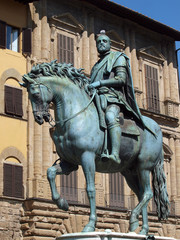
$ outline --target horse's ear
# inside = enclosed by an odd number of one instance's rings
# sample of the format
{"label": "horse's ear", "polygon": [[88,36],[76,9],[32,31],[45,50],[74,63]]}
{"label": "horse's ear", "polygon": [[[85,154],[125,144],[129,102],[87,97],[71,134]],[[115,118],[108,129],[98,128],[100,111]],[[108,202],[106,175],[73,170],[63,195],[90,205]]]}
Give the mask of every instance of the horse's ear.
{"label": "horse's ear", "polygon": [[22,79],[24,82],[24,84],[22,85],[23,87],[25,83],[25,87],[26,86],[29,84],[35,84],[36,82],[26,74],[24,74],[22,78]]}
{"label": "horse's ear", "polygon": [[27,88],[28,84],[26,83],[19,82],[19,85],[23,87]]}

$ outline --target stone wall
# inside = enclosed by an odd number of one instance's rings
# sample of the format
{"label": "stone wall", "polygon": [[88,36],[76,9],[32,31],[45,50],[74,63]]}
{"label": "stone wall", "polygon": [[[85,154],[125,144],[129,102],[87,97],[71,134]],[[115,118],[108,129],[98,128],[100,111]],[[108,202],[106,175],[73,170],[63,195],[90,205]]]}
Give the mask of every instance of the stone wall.
{"label": "stone wall", "polygon": [[3,240],[22,240],[23,238],[22,234],[20,221],[22,213],[22,201],[6,199],[0,199],[0,239]]}
{"label": "stone wall", "polygon": [[[32,200],[27,200],[24,205],[24,215],[21,219],[21,227],[23,234],[25,240],[52,240],[56,237],[63,235],[61,234],[69,233],[80,232],[87,223],[88,222],[89,210],[88,206],[78,205],[80,206],[71,206],[68,212],[61,211],[50,201],[44,201],[36,199]],[[103,231],[106,229],[110,229],[114,232],[121,232],[126,233],[128,232],[129,220],[130,212],[125,210],[123,211],[110,210],[103,208],[97,208],[97,213],[98,219],[96,227],[96,231]],[[166,236],[171,237],[180,238],[180,220],[175,218],[171,217],[165,222],[158,222],[158,218],[154,215],[150,215],[149,218],[150,232],[148,233],[158,236]]]}

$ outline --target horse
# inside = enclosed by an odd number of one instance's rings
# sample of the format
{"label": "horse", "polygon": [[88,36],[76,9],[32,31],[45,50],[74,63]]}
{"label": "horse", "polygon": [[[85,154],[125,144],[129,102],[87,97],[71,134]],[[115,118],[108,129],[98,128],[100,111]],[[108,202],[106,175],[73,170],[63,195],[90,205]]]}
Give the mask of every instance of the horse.
{"label": "horse", "polygon": [[133,232],[139,227],[139,217],[142,213],[142,226],[139,234],[147,235],[149,230],[147,208],[149,202],[153,195],[150,185],[150,172],[153,176],[152,187],[154,191],[154,197],[157,208],[158,219],[166,219],[169,214],[169,203],[165,176],[163,168],[163,160],[164,162],[162,143],[162,133],[159,125],[153,120],[147,117],[142,116],[144,122],[151,131],[136,124],[139,131],[139,136],[134,136],[130,134],[122,134],[121,138],[120,155],[121,163],[119,164],[111,160],[103,161],[100,157],[103,147],[105,132],[99,127],[99,118],[96,107],[93,100],[95,94],[90,95],[87,93],[88,79],[84,74],[82,69],[77,69],[70,64],[59,63],[55,60],[49,63],[44,63],[38,64],[32,67],[31,71],[23,76],[21,85],[27,89],[29,98],[32,106],[34,118],[37,123],[41,125],[45,121],[51,123],[51,116],[49,112],[50,103],[54,105],[55,124],[54,129],[50,134],[55,144],[57,152],[60,158],[60,164],[57,160],[47,171],[47,176],[50,186],[52,195],[52,199],[60,209],[68,211],[68,204],[66,200],[61,197],[57,190],[55,182],[55,178],[57,174],[68,174],[78,169],[78,165],[81,165],[83,170],[86,181],[86,190],[90,205],[90,214],[88,224],[83,228],[83,232],[94,232],[97,219],[96,213],[95,192],[95,172],[106,173],[113,173],[120,172],[125,178],[128,185],[137,196],[139,202],[136,207],[132,210],[129,222],[129,231]]}

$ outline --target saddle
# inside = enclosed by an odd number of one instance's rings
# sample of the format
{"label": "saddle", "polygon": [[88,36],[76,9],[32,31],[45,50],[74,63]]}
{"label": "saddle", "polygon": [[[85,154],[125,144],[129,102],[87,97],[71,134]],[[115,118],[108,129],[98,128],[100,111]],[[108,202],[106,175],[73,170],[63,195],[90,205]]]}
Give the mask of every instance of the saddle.
{"label": "saddle", "polygon": [[125,118],[123,119],[120,115],[120,125],[122,133],[123,134],[128,135],[132,135],[139,136],[140,134],[139,130],[137,126],[137,125],[134,120]]}

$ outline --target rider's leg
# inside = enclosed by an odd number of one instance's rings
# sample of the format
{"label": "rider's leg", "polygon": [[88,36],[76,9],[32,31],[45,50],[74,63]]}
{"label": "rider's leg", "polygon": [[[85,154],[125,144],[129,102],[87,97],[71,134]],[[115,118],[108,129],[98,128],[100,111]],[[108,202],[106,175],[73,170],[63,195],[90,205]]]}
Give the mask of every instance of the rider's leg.
{"label": "rider's leg", "polygon": [[114,104],[113,104],[109,106],[108,105],[105,116],[108,130],[111,143],[111,155],[109,155],[109,159],[110,159],[118,163],[122,162],[121,161],[119,157],[120,145],[121,134],[121,130],[119,120],[120,107]]}

